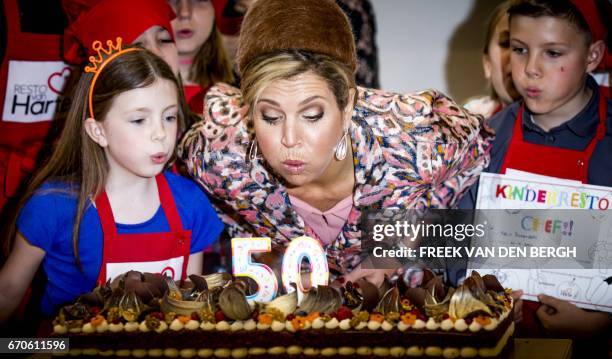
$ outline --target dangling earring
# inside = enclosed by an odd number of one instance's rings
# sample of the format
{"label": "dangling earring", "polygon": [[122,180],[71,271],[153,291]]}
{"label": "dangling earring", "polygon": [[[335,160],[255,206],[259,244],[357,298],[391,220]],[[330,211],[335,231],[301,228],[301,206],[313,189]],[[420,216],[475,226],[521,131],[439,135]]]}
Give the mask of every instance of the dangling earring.
{"label": "dangling earring", "polygon": [[247,156],[250,162],[253,162],[258,159],[257,153],[258,151],[258,147],[256,138],[251,141],[251,143],[248,150]]}
{"label": "dangling earring", "polygon": [[335,156],[338,161],[342,161],[346,158],[347,152],[348,147],[347,142],[348,129],[346,130],[345,130],[343,135],[340,140],[340,141],[336,147],[335,152]]}

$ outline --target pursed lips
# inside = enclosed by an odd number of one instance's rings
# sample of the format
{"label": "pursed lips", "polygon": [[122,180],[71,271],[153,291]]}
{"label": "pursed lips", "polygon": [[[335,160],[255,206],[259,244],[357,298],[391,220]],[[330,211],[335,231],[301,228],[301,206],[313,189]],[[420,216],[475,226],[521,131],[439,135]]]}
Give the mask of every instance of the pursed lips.
{"label": "pursed lips", "polygon": [[159,152],[152,155],[150,156],[153,162],[157,164],[161,164],[166,162],[167,158],[167,156],[166,152]]}
{"label": "pursed lips", "polygon": [[286,160],[282,162],[282,163],[286,170],[293,174],[298,174],[302,172],[304,168],[306,163],[302,161],[296,160]]}

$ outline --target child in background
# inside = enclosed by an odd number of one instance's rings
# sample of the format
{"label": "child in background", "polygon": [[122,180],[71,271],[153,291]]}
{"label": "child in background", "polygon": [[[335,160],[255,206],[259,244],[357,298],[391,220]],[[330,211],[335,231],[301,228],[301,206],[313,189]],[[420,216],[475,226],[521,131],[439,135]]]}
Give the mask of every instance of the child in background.
{"label": "child in background", "polygon": [[[81,66],[85,64],[87,58],[95,53],[92,44],[97,39],[113,39],[120,36],[126,44],[139,45],[159,56],[169,65],[175,75],[179,76],[179,67],[178,52],[173,33],[171,22],[175,17],[175,13],[166,0],[61,0],[64,10],[70,22],[64,33],[64,57],[67,62]],[[185,130],[199,119],[198,114],[189,113],[185,120]],[[180,163],[175,163],[173,170],[177,173],[181,172]]]}
{"label": "child in background", "polygon": [[62,111],[67,104],[65,90],[65,77],[70,75],[70,67],[61,60],[61,34],[66,23],[66,19],[57,1],[36,1],[6,0],[0,3],[0,89],[0,166],[0,232],[4,232],[25,184],[37,166],[40,158],[44,153],[57,122],[56,113]]}
{"label": "child in background", "polygon": [[149,51],[136,47],[122,49],[119,37],[117,43],[97,44],[92,47],[99,53],[80,78],[64,129],[50,161],[36,176],[27,191],[17,221],[13,224],[15,235],[11,253],[0,274],[0,322],[6,319],[18,304],[41,261],[48,280],[41,304],[43,315],[52,316],[61,305],[74,301],[81,294],[129,270],[164,273],[183,281],[189,273],[202,273],[201,251],[217,239],[223,227],[207,198],[194,182],[165,171],[167,164],[173,158],[178,134],[182,128],[185,115],[182,110],[179,83],[167,63]]}
{"label": "child in background", "polygon": [[[612,187],[612,102],[600,94],[598,85],[588,73],[596,69],[603,57],[605,47],[601,33],[591,30],[583,14],[583,8],[595,6],[594,0],[523,0],[514,3],[508,11],[510,22],[511,69],[514,83],[523,100],[507,107],[491,119],[490,123],[497,135],[493,145],[488,172],[505,174],[508,168],[544,175],[580,181],[585,183]],[[593,339],[586,347],[589,351],[598,348],[604,354],[606,342],[600,337],[607,334],[612,323],[612,317],[609,313],[583,310],[568,302],[541,294],[539,298],[544,305],[537,307],[537,303],[526,301],[523,307],[525,336],[535,336],[539,327],[556,336],[569,336],[575,339]],[[474,208],[477,190],[474,185],[462,200],[460,208]],[[533,320],[537,317],[541,325]]]}
{"label": "child in background", "polygon": [[64,32],[64,57],[66,61],[80,66],[86,63],[88,57],[96,54],[91,45],[96,39],[113,39],[120,36],[126,44],[139,45],[159,56],[166,61],[176,75],[178,74],[178,52],[173,37],[171,22],[175,15],[171,7],[163,0],[132,0],[128,1],[116,0],[62,0],[62,5],[70,23]]}
{"label": "child in background", "polygon": [[[612,106],[600,92],[598,85],[588,73],[597,68],[604,55],[604,33],[598,31],[592,32],[580,9],[584,7],[595,6],[593,0],[523,0],[515,3],[508,11],[510,19],[511,72],[514,84],[523,100],[508,106],[490,120],[490,125],[494,128],[496,135],[487,172],[503,174],[510,168],[561,178],[579,180],[585,183],[612,187]],[[464,195],[459,204],[459,208],[472,209],[476,204],[477,183]]]}
{"label": "child in background", "polygon": [[485,77],[489,82],[491,95],[475,98],[468,101],[463,107],[474,113],[482,115],[488,119],[505,107],[520,98],[520,94],[516,90],[512,80],[510,64],[509,28],[507,11],[510,6],[510,0],[500,4],[492,13],[488,23],[482,59]]}
{"label": "child in background", "polygon": [[184,83],[185,96],[189,106],[194,113],[201,115],[203,110],[204,96],[211,85],[218,82],[233,83],[234,79],[233,70],[224,50],[220,33],[215,25],[215,10],[210,0],[170,0],[169,2],[176,13],[176,18],[172,21],[179,57],[179,70]]}
{"label": "child in background", "polygon": [[[334,0],[347,16],[351,24],[357,51],[357,57],[358,63],[355,75],[356,84],[363,87],[374,88],[380,88],[378,48],[376,42],[377,24],[373,6],[370,0]],[[230,61],[234,63],[238,46],[238,39],[242,20],[248,9],[255,0],[213,0],[217,26],[221,33],[225,51]]]}
{"label": "child in background", "polygon": [[600,95],[597,84],[588,73],[597,68],[604,54],[605,46],[603,39],[594,35],[575,3],[595,5],[593,0],[525,0],[517,3],[509,9],[510,19],[512,78],[523,100],[506,108],[491,120],[491,125],[496,129],[497,137],[494,144],[489,172],[504,173],[507,168],[511,168],[603,186],[612,186],[612,160],[612,109],[604,97]]}
{"label": "child in background", "polygon": [[612,85],[612,37],[609,36],[610,30],[610,25],[612,22],[612,2],[608,0],[595,0],[596,6],[591,7],[583,6],[581,10],[583,12],[586,19],[592,32],[596,33],[595,37],[606,39],[606,47],[604,56],[597,69],[591,73],[599,85],[602,92],[606,97],[611,98],[611,94],[610,89]]}

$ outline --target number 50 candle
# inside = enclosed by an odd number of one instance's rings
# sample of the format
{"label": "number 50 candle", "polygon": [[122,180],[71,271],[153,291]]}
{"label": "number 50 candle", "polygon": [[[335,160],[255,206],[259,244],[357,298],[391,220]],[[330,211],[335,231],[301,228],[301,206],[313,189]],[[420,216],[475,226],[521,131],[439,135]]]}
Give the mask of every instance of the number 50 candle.
{"label": "number 50 candle", "polygon": [[271,268],[266,265],[252,262],[251,257],[251,253],[266,252],[271,252],[271,240],[267,237],[254,237],[252,238],[233,238],[231,242],[232,248],[232,259],[234,276],[245,276],[250,278],[256,282],[258,286],[258,290],[256,294],[247,296],[247,301],[267,302],[273,300],[277,292],[278,286],[277,280]]}
{"label": "number 50 candle", "polygon": [[303,258],[307,258],[311,266],[310,279],[310,284],[312,288],[318,285],[327,285],[329,278],[328,262],[324,251],[319,241],[307,236],[302,236],[292,240],[288,246],[283,257],[282,272],[282,281],[287,293],[294,290],[290,283],[296,283],[298,287],[298,303],[301,302],[301,294],[307,291],[302,285],[301,280],[301,271],[300,269]]}
{"label": "number 50 candle", "polygon": [[[292,283],[296,283],[298,287],[298,298],[301,299],[302,293],[306,291],[301,282],[301,264],[303,259],[307,258],[311,266],[310,280],[311,286],[328,285],[329,273],[326,255],[320,243],[311,237],[302,236],[292,240],[285,251],[282,263],[282,281],[287,292],[293,291]],[[276,295],[279,286],[272,270],[266,265],[252,262],[250,254],[258,252],[269,252],[271,248],[271,239],[266,237],[256,237],[252,238],[232,238],[232,259],[234,276],[247,276],[256,282],[258,287],[258,293],[247,297],[248,301],[266,302],[271,301]]]}

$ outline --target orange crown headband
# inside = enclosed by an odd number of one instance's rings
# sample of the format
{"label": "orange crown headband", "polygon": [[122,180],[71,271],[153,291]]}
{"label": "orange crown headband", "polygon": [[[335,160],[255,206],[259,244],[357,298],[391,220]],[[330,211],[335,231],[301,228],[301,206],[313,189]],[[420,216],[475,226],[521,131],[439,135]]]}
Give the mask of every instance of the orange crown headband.
{"label": "orange crown headband", "polygon": [[[141,48],[133,47],[125,49],[121,49],[122,41],[122,37],[116,37],[116,45],[113,45],[112,40],[107,40],[108,49],[104,49],[101,41],[95,40],[92,45],[92,49],[97,52],[98,57],[93,56],[89,56],[90,66],[85,66],[84,71],[87,73],[94,73],[94,75],[89,88],[88,95],[88,102],[90,117],[94,118],[92,97],[95,84],[99,75],[106,65],[115,58],[125,53],[137,50],[142,50]],[[103,52],[106,56],[103,58]]]}

